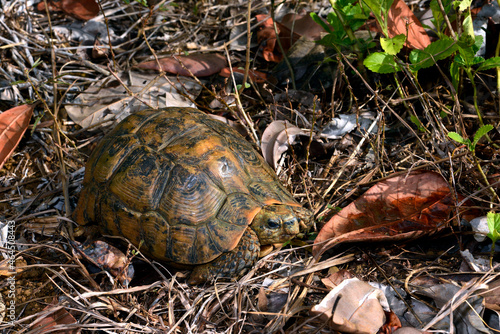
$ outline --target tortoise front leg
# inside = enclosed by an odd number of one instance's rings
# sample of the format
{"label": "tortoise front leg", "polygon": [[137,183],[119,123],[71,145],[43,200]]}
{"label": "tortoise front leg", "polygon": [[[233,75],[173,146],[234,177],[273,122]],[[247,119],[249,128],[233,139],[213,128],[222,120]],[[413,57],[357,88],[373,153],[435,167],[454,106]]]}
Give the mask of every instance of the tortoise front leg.
{"label": "tortoise front leg", "polygon": [[188,280],[189,285],[200,284],[217,277],[237,277],[243,275],[255,263],[259,256],[260,248],[259,240],[255,232],[251,229],[247,228],[237,246],[232,251],[224,253],[213,261],[209,263],[195,267]]}

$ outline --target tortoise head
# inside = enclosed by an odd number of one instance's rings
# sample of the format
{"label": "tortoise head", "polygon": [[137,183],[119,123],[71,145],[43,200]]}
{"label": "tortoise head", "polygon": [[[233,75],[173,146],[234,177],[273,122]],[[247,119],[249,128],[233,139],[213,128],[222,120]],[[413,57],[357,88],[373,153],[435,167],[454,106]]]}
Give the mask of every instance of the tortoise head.
{"label": "tortoise head", "polygon": [[294,207],[283,204],[265,205],[255,217],[250,227],[255,231],[259,239],[261,245],[265,245],[285,242],[291,239],[299,233],[301,227],[309,227],[312,220],[312,213],[308,210],[301,207]]}

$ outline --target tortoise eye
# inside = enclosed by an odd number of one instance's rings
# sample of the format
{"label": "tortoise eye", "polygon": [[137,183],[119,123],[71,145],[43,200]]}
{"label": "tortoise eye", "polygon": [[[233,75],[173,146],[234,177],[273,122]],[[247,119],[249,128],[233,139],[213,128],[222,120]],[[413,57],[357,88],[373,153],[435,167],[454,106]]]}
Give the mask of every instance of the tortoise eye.
{"label": "tortoise eye", "polygon": [[272,229],[278,229],[280,226],[279,220],[273,219],[269,219],[267,222],[267,226]]}

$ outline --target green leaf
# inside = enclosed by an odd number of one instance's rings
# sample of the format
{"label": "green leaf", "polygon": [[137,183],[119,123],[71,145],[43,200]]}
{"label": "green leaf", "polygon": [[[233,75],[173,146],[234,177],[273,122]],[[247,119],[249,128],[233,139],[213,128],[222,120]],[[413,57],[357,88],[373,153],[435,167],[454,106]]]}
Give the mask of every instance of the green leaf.
{"label": "green leaf", "polygon": [[388,38],[388,34],[387,21],[384,21],[381,15],[383,9],[382,4],[385,0],[363,0],[363,4],[364,3],[368,6],[375,17],[377,22],[380,26],[382,30],[383,35]]}
{"label": "green leaf", "polygon": [[481,64],[477,70],[478,71],[483,71],[498,67],[500,67],[500,57],[493,57],[488,59]]}
{"label": "green leaf", "polygon": [[500,237],[500,232],[499,234],[500,228],[500,213],[488,212],[487,216],[487,220],[488,228],[490,232],[487,236],[495,243]]}
{"label": "green leaf", "polygon": [[417,127],[419,131],[424,132],[425,130],[417,116],[413,115],[412,114],[410,118],[413,124],[414,123]]}
{"label": "green leaf", "polygon": [[484,125],[478,129],[474,136],[474,139],[472,144],[475,149],[475,147],[478,141],[490,131],[494,128],[493,127],[491,124],[486,124],[488,125]]}
{"label": "green leaf", "polygon": [[310,15],[313,20],[323,28],[326,32],[331,33],[332,31],[330,27],[315,13],[313,12],[311,12]]}
{"label": "green leaf", "polygon": [[[432,24],[435,26],[439,37],[442,37],[444,29],[447,27],[445,22],[444,17],[437,0],[431,0],[430,6],[434,19],[431,20]],[[444,12],[448,14],[448,18],[452,24],[455,20],[454,15],[451,14],[452,0],[444,0],[441,1],[444,8]]]}
{"label": "green leaf", "polygon": [[462,144],[467,144],[467,143],[462,136],[455,132],[448,132],[448,137],[449,137],[453,140]]}
{"label": "green leaf", "polygon": [[400,71],[399,67],[394,60],[394,56],[385,53],[379,52],[375,52],[377,53],[373,53],[366,57],[363,63],[368,69],[374,72],[383,74],[386,73],[392,73]]}
{"label": "green leaf", "polygon": [[449,38],[443,38],[428,45],[424,50],[414,49],[410,54],[409,59],[412,64],[412,70],[417,71],[423,68],[431,67],[438,61],[446,58],[452,55],[457,50],[457,46],[453,40]]}
{"label": "green leaf", "polygon": [[465,35],[464,34],[470,37],[471,38],[475,38],[473,23],[472,16],[471,18],[470,12],[469,14],[463,21],[463,34],[461,35]]}
{"label": "green leaf", "polygon": [[32,68],[36,68],[38,66],[43,62],[41,58],[40,58],[36,59],[36,60],[33,65]]}
{"label": "green leaf", "polygon": [[456,0],[455,5],[458,6],[458,10],[461,12],[463,12],[471,7],[472,0],[460,0],[462,1],[457,1]]}
{"label": "green leaf", "polygon": [[396,55],[402,48],[406,40],[406,37],[403,33],[392,38],[385,38],[381,37],[380,40],[381,46],[383,50],[387,53],[391,55]]}
{"label": "green leaf", "polygon": [[344,35],[346,34],[343,27],[342,22],[333,10],[332,12],[331,12],[327,15],[327,19],[328,23],[332,26],[331,30],[333,31],[331,33],[341,34]]}

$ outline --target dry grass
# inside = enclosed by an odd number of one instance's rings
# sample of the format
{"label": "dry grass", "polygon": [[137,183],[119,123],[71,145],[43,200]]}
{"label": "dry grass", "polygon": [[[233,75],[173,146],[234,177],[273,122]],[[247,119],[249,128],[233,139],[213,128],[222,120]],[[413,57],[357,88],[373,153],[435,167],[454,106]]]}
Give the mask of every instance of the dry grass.
{"label": "dry grass", "polygon": [[[220,281],[202,286],[188,286],[185,282],[186,271],[177,271],[136,254],[136,278],[130,288],[121,287],[107,274],[90,274],[86,266],[73,255],[68,239],[72,229],[69,213],[74,209],[83,176],[83,168],[90,150],[102,136],[101,132],[83,131],[66,116],[65,109],[79,92],[103,77],[129,68],[140,61],[187,50],[226,52],[231,25],[246,24],[247,6],[229,1],[215,5],[208,2],[188,3],[158,3],[152,12],[138,4],[112,0],[103,4],[107,26],[115,30],[122,40],[103,58],[91,59],[87,54],[95,47],[77,45],[56,32],[74,20],[60,14],[44,15],[24,8],[26,2],[10,1],[0,19],[1,56],[0,95],[2,109],[36,100],[44,101],[35,116],[39,123],[0,172],[0,219],[15,221],[18,244],[16,286],[16,318],[14,325],[2,323],[0,327],[4,332],[35,333],[29,324],[64,308],[77,320],[77,324],[62,324],[52,329],[139,333],[326,333],[330,330],[309,315],[308,309],[327,293],[320,280],[331,267],[348,268],[361,279],[402,285],[407,276],[459,271],[460,260],[454,251],[469,240],[457,225],[460,217],[452,217],[441,248],[431,240],[394,245],[359,245],[337,249],[321,261],[313,261],[307,241],[300,247],[286,248],[262,258],[251,272],[234,282]],[[339,58],[342,64],[332,74],[332,87],[312,93],[318,96],[313,105],[302,106],[291,98],[292,92],[271,84],[259,90],[255,86],[236,97],[243,109],[233,108],[236,118],[246,119],[247,133],[257,141],[275,113],[293,121],[296,109],[319,129],[338,113],[372,111],[379,122],[377,135],[349,135],[338,141],[307,142],[293,147],[280,168],[280,179],[299,201],[315,211],[319,227],[340,208],[351,202],[371,185],[393,173],[404,173],[418,169],[436,170],[447,179],[455,191],[474,201],[476,207],[484,211],[491,207],[498,208],[498,201],[489,192],[468,153],[454,147],[446,135],[447,131],[473,133],[478,125],[465,96],[463,103],[454,105],[446,86],[422,79],[427,91],[418,90],[408,76],[401,75],[403,86],[408,87],[405,99],[396,98],[395,89],[386,82],[365,81],[346,58]],[[206,88],[195,102],[203,109],[208,109],[208,99],[225,100],[224,82],[203,82]],[[498,107],[485,89],[483,106],[486,120],[499,124]],[[490,154],[484,146],[484,168],[492,175],[500,172],[498,151]],[[411,115],[418,115],[426,130],[420,133],[409,120]],[[261,70],[267,65],[252,54],[252,65]],[[231,56],[245,65],[245,52],[232,52]],[[491,89],[493,78],[485,75],[483,88]],[[259,2],[253,13],[268,7],[269,3]],[[272,100],[279,92],[289,97],[284,101]],[[157,9],[166,6],[168,15],[160,17],[165,12]],[[467,287],[471,294],[478,283]],[[1,291],[6,294],[8,287],[4,283]],[[484,280],[496,277],[489,272]],[[105,42],[100,48],[110,51]],[[33,68],[38,58],[41,62]]]}

